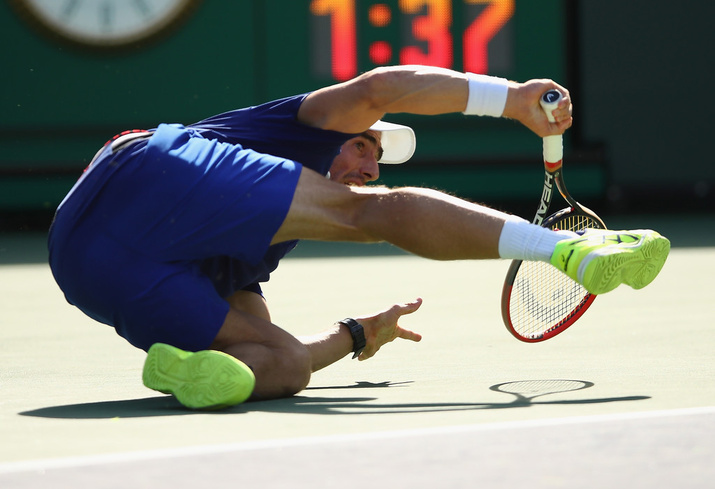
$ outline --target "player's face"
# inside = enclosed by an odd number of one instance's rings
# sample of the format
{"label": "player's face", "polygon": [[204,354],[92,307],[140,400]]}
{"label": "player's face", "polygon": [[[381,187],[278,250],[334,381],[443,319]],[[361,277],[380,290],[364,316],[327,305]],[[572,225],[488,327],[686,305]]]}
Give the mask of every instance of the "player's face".
{"label": "player's face", "polygon": [[345,142],[342,146],[340,154],[336,156],[330,169],[330,179],[342,184],[362,186],[379,178],[379,168],[378,161],[382,155],[381,134],[375,131],[367,131],[362,134]]}

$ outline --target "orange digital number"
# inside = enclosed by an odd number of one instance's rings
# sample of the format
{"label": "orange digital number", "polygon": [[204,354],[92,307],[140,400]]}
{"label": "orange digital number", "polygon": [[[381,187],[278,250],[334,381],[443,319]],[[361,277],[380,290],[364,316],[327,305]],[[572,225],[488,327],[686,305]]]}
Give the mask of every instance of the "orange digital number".
{"label": "orange digital number", "polygon": [[416,40],[427,42],[427,48],[426,53],[417,46],[405,46],[400,52],[400,64],[420,64],[447,68],[452,66],[453,58],[452,38],[450,32],[452,17],[452,2],[448,0],[399,0],[399,7],[401,11],[408,14],[417,15],[426,8],[427,14],[416,16],[411,26],[412,34]]}
{"label": "orange digital number", "polygon": [[488,45],[491,40],[514,14],[514,0],[464,0],[469,4],[489,4],[481,14],[468,26],[463,35],[464,57],[464,71],[482,74],[486,74],[489,68],[488,53]]}
{"label": "orange digital number", "polygon": [[331,28],[331,71],[335,80],[342,81],[350,79],[357,75],[357,54],[355,0],[313,0],[310,5],[310,11],[313,15],[324,16],[330,16]]}

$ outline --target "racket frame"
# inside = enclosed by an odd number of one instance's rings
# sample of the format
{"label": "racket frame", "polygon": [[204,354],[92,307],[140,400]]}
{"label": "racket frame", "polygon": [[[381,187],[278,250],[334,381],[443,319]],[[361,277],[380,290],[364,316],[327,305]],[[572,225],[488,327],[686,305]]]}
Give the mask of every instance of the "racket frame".
{"label": "racket frame", "polygon": [[[516,338],[523,342],[534,343],[547,340],[561,333],[576,322],[586,311],[591,306],[597,295],[586,292],[580,302],[565,316],[538,336],[529,337],[521,335],[514,327],[511,316],[511,295],[514,291],[513,287],[519,268],[523,265],[523,260],[513,260],[508,269],[502,292],[502,317],[507,330]],[[595,219],[604,229],[605,226],[598,216],[580,212],[575,207],[567,207],[551,215],[543,220],[542,227],[551,227],[553,223],[562,221],[571,216],[587,216]]]}
{"label": "racket frame", "polygon": [[[532,223],[545,227],[550,228],[557,222],[563,221],[567,216],[574,215],[586,216],[594,221],[599,228],[606,229],[605,223],[593,211],[577,202],[568,191],[563,178],[563,144],[561,135],[543,137],[544,169],[545,167],[544,181],[540,203]],[[532,343],[544,341],[553,337],[564,331],[578,320],[592,304],[596,296],[586,291],[583,298],[568,315],[539,335],[532,337],[526,337],[518,333],[513,325],[510,311],[511,297],[515,280],[523,260],[513,260],[507,272],[502,292],[501,310],[503,321],[508,331],[516,338],[523,342]],[[548,91],[542,97],[542,106],[546,112],[549,119],[553,121],[551,110],[556,107],[563,94],[558,91]],[[545,218],[552,203],[554,192],[554,186],[570,207],[562,209]]]}

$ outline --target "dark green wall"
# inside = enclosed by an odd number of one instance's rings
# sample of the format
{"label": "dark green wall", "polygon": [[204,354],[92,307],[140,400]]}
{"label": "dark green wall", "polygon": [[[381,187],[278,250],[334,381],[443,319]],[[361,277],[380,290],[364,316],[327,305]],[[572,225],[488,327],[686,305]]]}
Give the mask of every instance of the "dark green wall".
{"label": "dark green wall", "polygon": [[688,205],[694,209],[715,211],[715,159],[712,149],[715,107],[712,89],[715,5],[712,1],[671,2],[664,0],[603,0],[595,1],[581,0],[576,25],[580,39],[579,62],[581,66],[576,130],[580,132],[584,144],[605,143],[610,177],[608,195],[611,200],[625,207],[639,198],[655,208]]}
{"label": "dark green wall", "polygon": [[[219,112],[309,90],[332,83],[330,79],[315,74],[313,67],[308,0],[292,1],[204,0],[193,14],[174,32],[132,50],[117,52],[92,51],[56,41],[18,17],[7,0],[0,0],[0,38],[2,42],[0,89],[0,210],[54,209],[99,147],[112,135],[125,129],[153,127],[160,122],[190,123]],[[383,184],[432,184],[449,191],[482,200],[529,196],[537,200],[541,183],[541,140],[513,121],[451,115],[436,118],[393,116],[391,120],[413,124],[418,136],[418,150],[412,164],[384,170]],[[546,76],[568,85],[566,1],[518,0],[505,40],[511,59],[496,74],[519,80]],[[398,44],[411,19],[396,15],[386,31],[367,25],[366,9],[371,2],[359,2],[360,71],[371,68],[365,46],[379,38]],[[604,189],[603,174],[595,161],[573,169],[571,187],[596,196]],[[452,35],[455,41],[455,69],[461,69],[461,30],[466,23],[466,1],[454,0]],[[399,12],[399,0],[383,0],[395,12]],[[579,180],[582,171],[589,176]]]}

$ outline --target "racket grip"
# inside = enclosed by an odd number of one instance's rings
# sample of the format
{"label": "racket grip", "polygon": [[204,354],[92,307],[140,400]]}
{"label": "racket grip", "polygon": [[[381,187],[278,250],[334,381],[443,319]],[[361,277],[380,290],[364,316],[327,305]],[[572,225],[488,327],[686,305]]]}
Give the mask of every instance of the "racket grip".
{"label": "racket grip", "polygon": [[553,89],[544,93],[541,97],[540,102],[541,106],[550,122],[555,122],[554,115],[553,117],[552,111],[558,107],[558,103],[563,99],[563,95],[559,90]]}
{"label": "racket grip", "polygon": [[[561,135],[555,135],[551,136],[547,136],[543,138],[543,154],[545,165],[549,168],[555,169],[561,166],[561,162],[563,158],[563,140]],[[553,123],[555,120],[552,111],[557,108],[559,102],[563,99],[563,94],[555,88],[544,93],[540,100],[540,104],[546,115],[548,120]]]}

